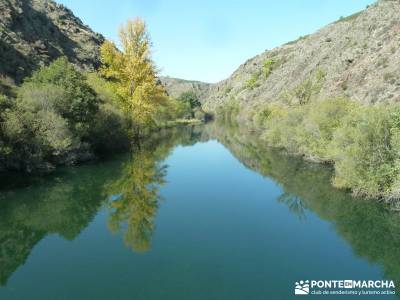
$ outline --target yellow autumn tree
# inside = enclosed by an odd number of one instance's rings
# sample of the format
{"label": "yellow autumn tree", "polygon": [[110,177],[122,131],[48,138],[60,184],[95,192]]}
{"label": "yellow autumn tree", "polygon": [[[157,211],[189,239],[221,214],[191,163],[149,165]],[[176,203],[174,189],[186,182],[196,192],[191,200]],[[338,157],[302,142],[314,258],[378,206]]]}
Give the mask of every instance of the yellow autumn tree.
{"label": "yellow autumn tree", "polygon": [[132,116],[136,131],[143,125],[148,125],[154,122],[154,116],[159,106],[164,104],[166,100],[166,96],[164,88],[157,81],[157,71],[150,54],[151,43],[145,22],[138,18],[133,20],[128,20],[126,24],[122,25],[119,31],[119,36],[121,49],[118,49],[114,43],[107,41],[101,46],[101,60],[102,64],[101,71],[102,75],[110,80],[111,84],[121,100],[123,108]]}

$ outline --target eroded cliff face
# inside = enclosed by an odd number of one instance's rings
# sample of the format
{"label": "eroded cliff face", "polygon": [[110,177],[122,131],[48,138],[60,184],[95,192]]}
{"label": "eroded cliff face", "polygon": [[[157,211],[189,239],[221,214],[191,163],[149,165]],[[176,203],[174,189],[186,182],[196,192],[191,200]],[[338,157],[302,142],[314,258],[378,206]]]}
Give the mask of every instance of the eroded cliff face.
{"label": "eroded cliff face", "polygon": [[68,9],[62,5],[50,0],[0,0],[0,76],[4,79],[18,82],[38,67],[49,63],[60,56],[65,56],[73,63],[82,69],[93,70],[99,65],[99,47],[105,39],[99,34],[95,33]]}
{"label": "eroded cliff face", "polygon": [[359,13],[339,20],[310,35],[263,53],[245,62],[227,79],[211,86],[203,96],[202,101],[205,108],[210,111],[214,111],[219,106],[232,99],[237,100],[241,105],[241,110],[250,111],[266,102],[275,101],[300,101],[304,94],[310,92],[317,101],[332,97],[345,96],[357,101],[369,104],[380,102],[400,102],[400,0],[381,0]]}
{"label": "eroded cliff face", "polygon": [[[228,101],[235,100],[240,103],[243,114],[252,111],[264,103],[274,101],[300,101],[304,94],[311,93],[314,98],[321,100],[333,97],[345,96],[357,101],[369,104],[380,102],[400,102],[400,0],[381,0],[363,11],[328,25],[315,33],[263,53],[245,62],[228,78],[216,84],[210,84],[167,77],[160,78],[170,95],[176,97],[186,91],[192,91],[198,95],[206,110],[212,112]],[[85,25],[67,8],[50,0],[0,0],[0,79],[19,81],[41,65],[47,64],[59,56],[67,56],[69,60],[82,69],[92,70],[99,66],[99,47],[105,39]]]}

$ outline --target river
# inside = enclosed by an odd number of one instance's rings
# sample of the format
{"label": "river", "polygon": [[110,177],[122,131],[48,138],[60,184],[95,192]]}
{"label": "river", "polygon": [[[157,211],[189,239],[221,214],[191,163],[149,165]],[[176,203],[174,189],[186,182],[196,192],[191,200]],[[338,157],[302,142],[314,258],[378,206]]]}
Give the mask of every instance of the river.
{"label": "river", "polygon": [[[128,154],[118,155],[106,160],[75,167],[64,168],[44,177],[3,176],[0,186],[0,299],[217,299],[293,299],[295,283],[302,280],[373,280],[390,279],[400,286],[400,215],[381,203],[351,197],[348,192],[335,189],[329,184],[332,175],[329,167],[311,164],[266,147],[256,137],[244,134],[236,128],[219,128],[215,123],[204,127],[187,127],[161,131]],[[395,296],[371,296],[367,299],[391,299]]]}

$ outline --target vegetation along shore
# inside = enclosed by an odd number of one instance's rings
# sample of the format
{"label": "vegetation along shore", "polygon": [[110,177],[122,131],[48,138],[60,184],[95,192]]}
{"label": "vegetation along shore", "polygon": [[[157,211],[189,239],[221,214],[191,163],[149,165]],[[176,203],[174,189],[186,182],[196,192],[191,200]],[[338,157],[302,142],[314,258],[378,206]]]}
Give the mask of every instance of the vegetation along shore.
{"label": "vegetation along shore", "polygon": [[[311,161],[330,164],[335,169],[331,180],[334,186],[350,190],[357,195],[393,202],[400,198],[400,72],[400,51],[398,40],[400,2],[391,0],[380,0],[363,11],[330,24],[315,33],[265,52],[245,62],[226,80],[212,84],[158,76],[156,67],[151,58],[151,43],[145,23],[139,19],[127,21],[121,28],[119,46],[92,31],[62,5],[49,1],[35,0],[23,5],[19,2],[7,2],[2,9],[0,109],[0,170],[15,170],[29,172],[54,169],[57,165],[70,165],[109,153],[124,150],[153,131],[163,127],[201,122],[209,116],[256,131],[267,146],[278,148]],[[18,10],[28,19],[36,21],[28,24],[19,20],[16,14]],[[25,37],[30,34],[36,38],[35,43]]]}

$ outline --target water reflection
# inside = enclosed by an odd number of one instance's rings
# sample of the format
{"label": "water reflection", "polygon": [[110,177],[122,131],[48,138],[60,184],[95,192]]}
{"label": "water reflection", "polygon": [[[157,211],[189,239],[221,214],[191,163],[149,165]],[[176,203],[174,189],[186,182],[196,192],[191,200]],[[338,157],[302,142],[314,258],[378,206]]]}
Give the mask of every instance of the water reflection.
{"label": "water reflection", "polygon": [[133,250],[140,251],[147,251],[150,247],[150,243],[154,228],[154,221],[159,204],[159,187],[165,182],[164,178],[166,174],[167,166],[159,162],[166,156],[159,148],[154,151],[142,148],[135,151],[131,159],[124,165],[120,178],[106,187],[107,192],[113,195],[118,195],[114,200],[109,203],[110,212],[109,223],[109,227],[112,232],[120,232],[123,224],[126,224],[124,236],[126,244],[132,247]]}
{"label": "water reflection", "polygon": [[112,179],[120,165],[120,161],[115,161],[96,166],[85,166],[78,168],[67,169],[51,177],[39,179],[33,179],[31,183],[23,179],[23,187],[0,190],[0,284],[5,285],[9,277],[20,265],[24,264],[32,249],[41,239],[50,234],[57,234],[67,240],[73,240],[90,222],[101,206],[102,185],[108,180]]}
{"label": "water reflection", "polygon": [[184,127],[160,131],[160,132],[152,134],[151,138],[147,139],[135,147],[131,156],[124,164],[118,179],[105,187],[106,192],[111,200],[108,205],[110,209],[109,224],[110,230],[115,233],[123,232],[125,243],[135,251],[140,252],[144,252],[150,249],[151,241],[154,229],[154,223],[160,200],[159,189],[165,182],[165,178],[167,171],[167,166],[163,162],[176,145],[188,145],[194,143],[200,137],[201,129],[198,127]]}
{"label": "water reflection", "polygon": [[[4,185],[0,187],[0,284],[4,286],[13,272],[26,261],[33,247],[48,234],[57,234],[66,240],[74,240],[88,225],[101,208],[105,207],[109,227],[112,232],[123,235],[126,244],[135,251],[144,252],[150,249],[158,209],[163,202],[160,196],[160,187],[165,184],[168,167],[164,162],[176,145],[190,145],[198,141],[216,139],[230,150],[232,154],[248,168],[274,180],[281,186],[282,194],[277,198],[278,202],[287,207],[290,212],[305,220],[310,211],[320,218],[329,221],[338,234],[352,247],[354,253],[381,267],[386,278],[395,280],[400,286],[400,215],[381,203],[352,198],[346,191],[334,189],[330,183],[331,171],[328,167],[306,163],[299,158],[288,156],[281,152],[267,147],[259,139],[256,133],[249,133],[237,126],[226,128],[220,124],[213,123],[204,128],[196,127],[186,127],[160,131],[145,141],[130,154],[100,163],[63,170],[46,178],[23,182],[22,187]],[[206,188],[219,188],[215,186]]]}
{"label": "water reflection", "polygon": [[[160,131],[154,134],[133,151],[131,155],[123,155],[104,162],[72,168],[66,168],[52,175],[41,178],[30,178],[19,176],[13,177],[10,182],[10,175],[5,176],[0,187],[0,285],[4,286],[11,275],[18,267],[24,264],[34,246],[49,234],[56,234],[67,240],[73,240],[91,221],[104,204],[109,210],[109,228],[114,232],[124,231],[125,242],[136,251],[145,251],[149,249],[154,227],[154,222],[160,198],[158,194],[159,186],[163,184],[167,166],[161,163],[176,145],[181,144],[187,145],[193,143],[200,137],[201,129],[194,127],[186,127]],[[126,229],[122,229],[125,223]]]}
{"label": "water reflection", "polygon": [[289,156],[281,151],[269,148],[257,137],[257,133],[237,129],[226,136],[224,128],[220,126],[212,129],[213,134],[227,147],[236,158],[249,168],[266,177],[272,178],[280,185],[283,192],[278,201],[287,205],[289,211],[295,214],[300,218],[305,218],[306,209],[333,224],[338,235],[347,241],[357,256],[364,257],[372,264],[376,264],[382,268],[385,278],[396,281],[396,294],[400,293],[400,231],[400,214],[387,205],[376,201],[354,198],[346,191],[333,188],[331,184],[332,171],[329,167],[316,164],[305,163],[301,158]]}

